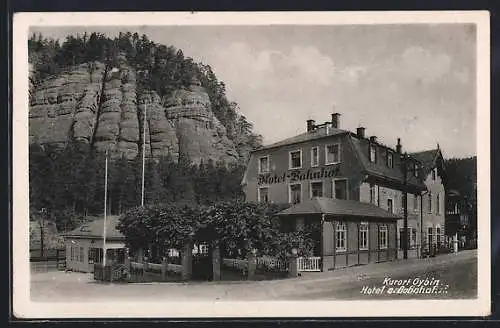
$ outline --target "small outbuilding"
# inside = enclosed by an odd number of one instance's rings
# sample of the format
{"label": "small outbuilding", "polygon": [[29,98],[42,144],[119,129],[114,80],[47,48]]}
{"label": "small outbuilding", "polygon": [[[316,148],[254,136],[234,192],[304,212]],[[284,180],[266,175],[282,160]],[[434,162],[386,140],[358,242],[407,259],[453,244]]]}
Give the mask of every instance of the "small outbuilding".
{"label": "small outbuilding", "polygon": [[[66,251],[66,266],[67,270],[82,272],[94,272],[94,263],[103,263],[104,245],[104,217],[83,225],[64,235]],[[106,260],[106,265],[111,265],[115,263],[124,263],[127,253],[127,249],[125,245],[125,237],[116,228],[119,220],[119,216],[108,216],[106,220],[106,242],[105,246],[107,255]]]}
{"label": "small outbuilding", "polygon": [[284,228],[289,231],[309,227],[316,242],[314,257],[320,257],[321,262],[320,267],[322,272],[339,268],[376,262],[383,262],[397,259],[397,237],[396,233],[398,216],[372,204],[351,200],[347,200],[322,197],[314,197],[308,200],[294,205],[282,211],[278,215]]}

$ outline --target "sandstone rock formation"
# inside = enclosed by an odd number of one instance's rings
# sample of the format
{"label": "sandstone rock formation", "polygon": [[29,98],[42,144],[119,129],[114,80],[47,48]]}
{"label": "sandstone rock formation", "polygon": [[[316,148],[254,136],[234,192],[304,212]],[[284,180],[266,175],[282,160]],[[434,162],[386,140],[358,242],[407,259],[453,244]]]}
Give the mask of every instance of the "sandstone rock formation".
{"label": "sandstone rock formation", "polygon": [[[90,144],[100,151],[108,149],[112,157],[124,156],[130,160],[142,152],[143,126],[145,130],[146,156],[156,158],[169,154],[176,160],[180,154],[187,156],[194,163],[211,159],[215,161],[222,160],[229,162],[236,161],[239,155],[234,142],[228,139],[225,127],[218,121],[212,111],[209,96],[197,80],[193,80],[188,88],[175,91],[168,99],[163,99],[153,90],[137,90],[137,71],[126,62],[125,56],[120,56],[117,67],[105,67],[104,63],[96,62],[82,64],[32,87],[29,118],[29,126],[30,142],[55,145],[63,147],[72,140]],[[143,123],[146,110],[146,124]]]}
{"label": "sandstone rock formation", "polygon": [[165,101],[166,114],[167,118],[173,122],[176,128],[176,132],[179,143],[179,152],[187,154],[190,160],[198,162],[202,159],[211,159],[215,161],[228,158],[237,158],[238,155],[234,145],[227,137],[226,129],[217,119],[211,110],[211,104],[208,96],[197,80],[193,80],[188,89],[182,89],[174,92],[170,98]]}

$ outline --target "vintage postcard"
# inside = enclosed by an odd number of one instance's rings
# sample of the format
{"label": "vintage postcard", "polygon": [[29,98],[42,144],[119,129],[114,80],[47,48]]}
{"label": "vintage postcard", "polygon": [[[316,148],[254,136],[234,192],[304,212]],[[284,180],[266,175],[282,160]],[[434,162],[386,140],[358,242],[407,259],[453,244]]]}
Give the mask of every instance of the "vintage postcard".
{"label": "vintage postcard", "polygon": [[13,311],[19,318],[118,318],[441,316],[482,316],[490,314],[490,282],[489,13],[467,12],[107,13],[21,13],[14,15],[13,64]]}

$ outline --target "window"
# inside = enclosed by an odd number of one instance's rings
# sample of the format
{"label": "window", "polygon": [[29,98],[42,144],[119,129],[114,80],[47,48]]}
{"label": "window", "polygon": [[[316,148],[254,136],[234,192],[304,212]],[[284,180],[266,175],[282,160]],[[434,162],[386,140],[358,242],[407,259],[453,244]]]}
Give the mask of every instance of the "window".
{"label": "window", "polygon": [[374,162],[375,164],[376,160],[376,149],[375,145],[370,144],[369,149],[369,158],[370,162]]}
{"label": "window", "polygon": [[427,236],[428,240],[427,243],[429,248],[429,250],[432,245],[434,240],[433,239],[433,229],[432,227],[428,227],[428,232]]}
{"label": "window", "polygon": [[393,200],[391,199],[387,199],[387,206],[389,213],[393,213]]}
{"label": "window", "polygon": [[361,223],[359,227],[359,250],[368,250],[368,244],[369,228],[368,223]]}
{"label": "window", "polygon": [[294,220],[287,219],[283,219],[281,220],[280,221],[280,231],[283,232],[288,233],[296,231],[296,221]]}
{"label": "window", "polygon": [[401,196],[401,212],[404,212],[405,204],[405,196],[407,199],[407,195],[406,193],[406,197],[404,191]]}
{"label": "window", "polygon": [[337,223],[336,228],[336,251],[338,252],[342,252],[346,251],[346,232],[347,228],[345,223]]}
{"label": "window", "polygon": [[416,211],[418,210],[418,197],[417,195],[413,195],[413,210]]}
{"label": "window", "polygon": [[394,166],[393,159],[393,153],[389,151],[387,153],[387,166],[391,168],[395,167]]}
{"label": "window", "polygon": [[[408,246],[410,250],[416,246],[416,242],[417,232],[415,228],[408,227],[407,238]],[[400,228],[399,231],[399,247],[402,251],[403,247],[404,242],[403,238],[404,234],[404,228]]]}
{"label": "window", "polygon": [[319,182],[311,182],[310,187],[311,195],[309,196],[314,197],[323,197],[323,184],[320,180]]}
{"label": "window", "polygon": [[339,163],[340,161],[340,144],[335,144],[333,145],[327,145],[326,148],[326,163],[324,164],[332,164]]}
{"label": "window", "polygon": [[380,225],[379,236],[379,248],[382,249],[387,249],[388,247],[388,231],[387,226],[383,225],[381,227]]}
{"label": "window", "polygon": [[293,184],[289,186],[289,202],[293,204],[296,204],[301,202],[301,184]]}
{"label": "window", "polygon": [[414,176],[417,177],[418,177],[419,167],[418,163],[414,163]]}
{"label": "window", "polygon": [[80,262],[84,262],[84,247],[80,247],[79,250],[79,260]]}
{"label": "window", "polygon": [[417,242],[417,231],[414,227],[413,229],[412,227],[411,232],[410,247],[413,248],[416,246]]}
{"label": "window", "polygon": [[90,264],[95,263],[102,263],[103,255],[103,249],[101,248],[90,248],[89,251],[88,256],[89,262]]}
{"label": "window", "polygon": [[375,204],[376,202],[376,193],[375,186],[374,184],[370,184],[370,203]]}
{"label": "window", "polygon": [[180,252],[176,249],[169,249],[168,252],[168,257],[180,257]]}
{"label": "window", "polygon": [[269,201],[269,197],[268,195],[269,191],[268,187],[262,187],[258,189],[258,201],[261,202],[266,203]]}
{"label": "window", "polygon": [[193,254],[208,254],[209,250],[208,244],[206,243],[202,243],[198,245],[194,245],[193,250]]}
{"label": "window", "polygon": [[268,173],[270,170],[269,160],[269,156],[264,156],[259,158],[259,173]]}
{"label": "window", "polygon": [[317,167],[319,164],[319,148],[317,147],[313,147],[311,150],[311,166],[313,167]]}
{"label": "window", "polygon": [[302,151],[300,150],[296,150],[298,151],[291,151],[289,157],[290,155],[289,162],[289,167],[290,169],[301,168],[302,166]]}
{"label": "window", "polygon": [[73,261],[75,260],[75,250],[73,246],[71,246],[70,251],[70,260]]}
{"label": "window", "polygon": [[89,264],[93,264],[94,262],[94,261],[96,250],[95,248],[89,248],[88,253],[87,259]]}
{"label": "window", "polygon": [[438,225],[436,228],[436,243],[438,247],[441,245],[441,229]]}
{"label": "window", "polygon": [[429,193],[428,198],[428,212],[431,213],[432,213],[432,193]]}
{"label": "window", "polygon": [[439,214],[440,214],[440,194],[438,193],[436,197],[436,213]]}
{"label": "window", "polygon": [[333,182],[333,186],[334,186],[333,190],[334,196],[333,198],[347,200],[348,198],[347,179],[334,179]]}
{"label": "window", "polygon": [[404,228],[399,228],[399,249],[403,250],[404,248]]}
{"label": "window", "polygon": [[435,168],[431,170],[433,171],[431,172],[432,176],[432,180],[435,181],[436,179],[436,169]]}

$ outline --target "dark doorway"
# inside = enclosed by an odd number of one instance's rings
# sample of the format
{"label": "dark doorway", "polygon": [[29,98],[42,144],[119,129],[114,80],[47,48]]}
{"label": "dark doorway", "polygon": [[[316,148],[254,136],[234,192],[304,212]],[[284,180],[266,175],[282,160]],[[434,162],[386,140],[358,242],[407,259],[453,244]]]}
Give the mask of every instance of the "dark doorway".
{"label": "dark doorway", "polygon": [[210,248],[207,243],[202,242],[194,245],[194,249],[192,261],[192,279],[195,280],[209,281],[213,280],[213,271],[212,256],[212,252]]}

